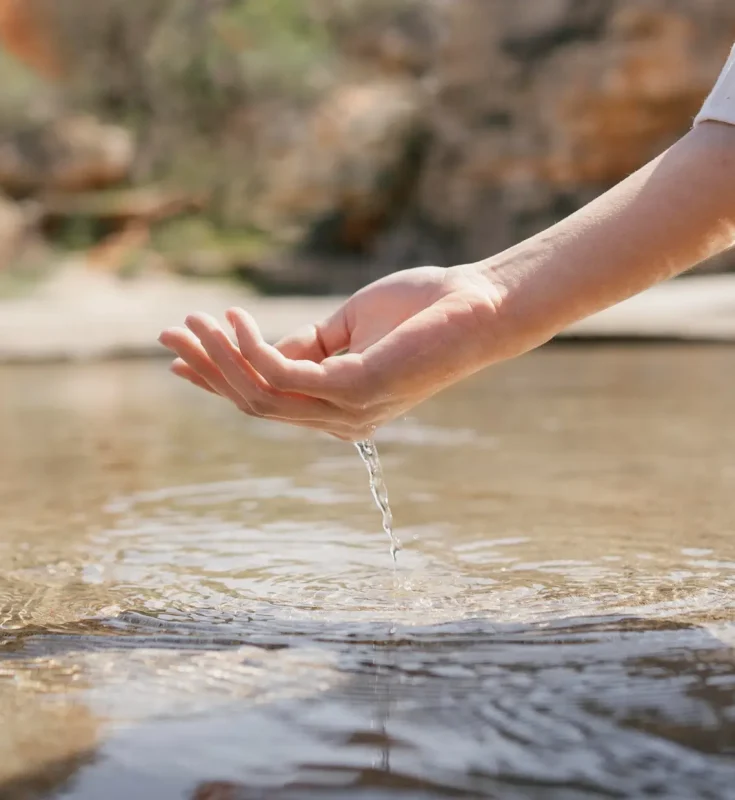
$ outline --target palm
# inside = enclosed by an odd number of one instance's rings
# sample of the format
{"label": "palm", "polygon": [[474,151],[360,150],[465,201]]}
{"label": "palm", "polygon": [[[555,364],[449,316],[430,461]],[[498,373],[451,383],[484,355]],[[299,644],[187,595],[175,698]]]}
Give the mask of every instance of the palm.
{"label": "palm", "polygon": [[355,353],[362,353],[406,321],[434,303],[446,293],[444,286],[446,271],[436,267],[422,267],[392,274],[368,286],[354,295],[343,307],[342,312],[349,335],[349,351]]}
{"label": "palm", "polygon": [[328,320],[295,333],[273,347],[264,342],[256,323],[243,309],[230,309],[228,319],[236,332],[237,347],[216,321],[205,315],[191,315],[187,320],[188,329],[172,329],[163,333],[161,340],[180,357],[172,365],[175,372],[198,386],[227,398],[245,413],[319,429],[346,440],[364,438],[379,425],[484,365],[487,332],[495,327],[495,307],[472,270],[423,267],[395,273],[368,286],[355,294]]}

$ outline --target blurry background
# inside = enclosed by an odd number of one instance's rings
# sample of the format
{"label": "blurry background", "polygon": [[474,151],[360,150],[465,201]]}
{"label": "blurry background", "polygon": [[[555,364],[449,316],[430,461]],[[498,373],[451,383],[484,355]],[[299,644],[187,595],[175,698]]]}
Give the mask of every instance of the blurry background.
{"label": "blurry background", "polygon": [[[234,277],[267,292],[345,292],[396,268],[428,263],[446,265],[486,257],[564,217],[652,157],[685,132],[718,73],[735,36],[735,3],[725,0],[286,0],[0,0],[0,267],[0,292],[16,291],[68,262],[126,276],[162,271],[189,276]],[[720,270],[735,262],[725,256],[711,266]]]}

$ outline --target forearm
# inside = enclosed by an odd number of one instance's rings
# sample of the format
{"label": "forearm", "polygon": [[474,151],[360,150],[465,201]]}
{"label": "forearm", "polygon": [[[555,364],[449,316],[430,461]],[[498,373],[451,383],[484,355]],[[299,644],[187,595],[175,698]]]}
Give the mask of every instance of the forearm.
{"label": "forearm", "polygon": [[498,256],[474,266],[491,282],[500,302],[499,314],[508,327],[513,349],[522,352],[543,343],[570,324],[629,297],[658,282],[678,274],[735,243],[735,126],[707,121],[696,127],[658,158],[566,220]]}

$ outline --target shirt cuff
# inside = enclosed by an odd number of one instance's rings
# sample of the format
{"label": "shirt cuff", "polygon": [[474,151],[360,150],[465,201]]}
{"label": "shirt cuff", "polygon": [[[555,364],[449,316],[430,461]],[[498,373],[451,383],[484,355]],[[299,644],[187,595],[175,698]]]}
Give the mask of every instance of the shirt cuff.
{"label": "shirt cuff", "polygon": [[711,92],[705,101],[699,113],[695,118],[694,125],[704,121],[717,121],[735,125],[735,47],[733,47],[728,60]]}

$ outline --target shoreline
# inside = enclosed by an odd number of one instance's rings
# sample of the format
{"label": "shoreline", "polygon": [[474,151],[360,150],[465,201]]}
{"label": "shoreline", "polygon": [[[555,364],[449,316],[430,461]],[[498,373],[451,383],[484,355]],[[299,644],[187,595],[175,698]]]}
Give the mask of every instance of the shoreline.
{"label": "shoreline", "polygon": [[[80,267],[67,267],[25,296],[0,299],[0,364],[46,363],[168,357],[168,352],[156,340],[163,327],[182,324],[187,313],[201,310],[219,317],[232,305],[246,306],[260,323],[265,337],[272,342],[299,327],[327,316],[344,300],[340,297],[266,297],[255,294],[245,287],[221,282],[205,282],[164,274],[126,280]],[[735,274],[688,276],[662,284],[573,326],[553,341],[591,344],[649,342],[735,343]]]}

